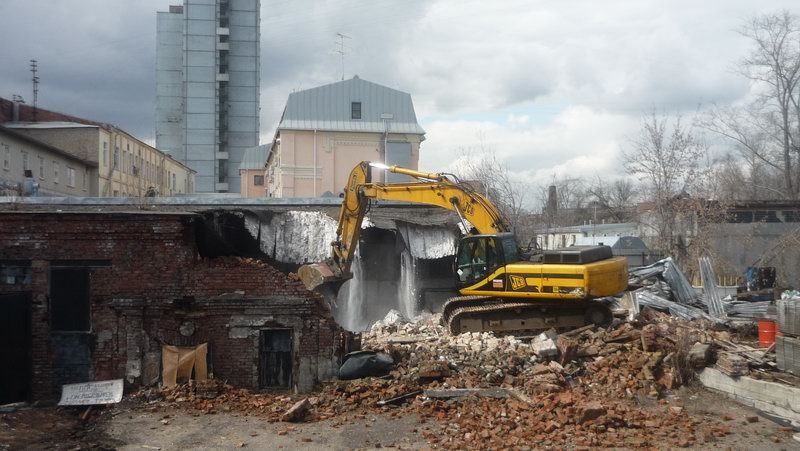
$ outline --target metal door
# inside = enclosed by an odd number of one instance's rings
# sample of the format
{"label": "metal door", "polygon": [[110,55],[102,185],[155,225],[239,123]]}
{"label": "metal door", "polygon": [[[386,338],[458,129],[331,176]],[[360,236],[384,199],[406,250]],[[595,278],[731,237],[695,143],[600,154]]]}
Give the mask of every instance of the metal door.
{"label": "metal door", "polygon": [[270,329],[261,331],[260,336],[259,388],[290,388],[292,380],[292,329]]}

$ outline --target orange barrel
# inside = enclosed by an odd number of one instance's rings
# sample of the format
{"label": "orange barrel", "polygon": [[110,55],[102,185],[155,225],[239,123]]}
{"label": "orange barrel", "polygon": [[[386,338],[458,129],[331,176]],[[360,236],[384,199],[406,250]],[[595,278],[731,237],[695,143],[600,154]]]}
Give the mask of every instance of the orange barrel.
{"label": "orange barrel", "polygon": [[776,323],[774,320],[764,319],[760,319],[758,323],[759,347],[769,348],[775,342],[776,330]]}

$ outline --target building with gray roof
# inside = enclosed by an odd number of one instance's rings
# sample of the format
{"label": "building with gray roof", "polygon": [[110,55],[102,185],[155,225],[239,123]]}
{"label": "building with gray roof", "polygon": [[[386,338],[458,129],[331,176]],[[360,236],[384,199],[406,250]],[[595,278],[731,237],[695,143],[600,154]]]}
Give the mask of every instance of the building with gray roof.
{"label": "building with gray roof", "polygon": [[[414,169],[418,167],[420,143],[424,140],[424,131],[418,122],[410,94],[355,77],[351,79],[296,92],[290,94],[272,143],[266,157],[267,193],[268,197],[307,197],[336,196],[341,192],[352,168],[361,161],[378,161]],[[401,181],[406,177],[393,174],[385,174],[381,171],[373,174],[373,180]]]}

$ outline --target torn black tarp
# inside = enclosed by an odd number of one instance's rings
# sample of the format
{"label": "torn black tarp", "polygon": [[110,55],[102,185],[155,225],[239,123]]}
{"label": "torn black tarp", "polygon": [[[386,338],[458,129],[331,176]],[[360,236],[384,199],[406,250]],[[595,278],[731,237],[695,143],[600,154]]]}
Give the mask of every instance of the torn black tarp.
{"label": "torn black tarp", "polygon": [[379,377],[388,374],[394,366],[394,362],[391,356],[387,354],[370,351],[357,351],[347,355],[345,361],[339,369],[338,376],[340,380],[349,380],[367,377]]}

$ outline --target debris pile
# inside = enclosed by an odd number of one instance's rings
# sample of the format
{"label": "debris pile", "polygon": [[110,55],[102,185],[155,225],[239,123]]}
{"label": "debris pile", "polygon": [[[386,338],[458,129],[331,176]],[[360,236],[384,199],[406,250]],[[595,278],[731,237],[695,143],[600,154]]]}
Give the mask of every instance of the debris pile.
{"label": "debris pile", "polygon": [[[393,310],[360,336],[364,351],[350,354],[339,370],[340,380],[323,386],[313,397],[250,392],[213,381],[186,384],[144,395],[157,406],[183,406],[204,414],[230,410],[276,422],[332,420],[334,426],[365,417],[367,413],[387,412],[392,415],[411,413],[439,423],[423,433],[432,445],[450,449],[465,449],[479,441],[484,448],[524,445],[587,447],[602,446],[641,447],[654,446],[694,446],[731,433],[721,422],[706,419],[701,423],[687,416],[680,407],[667,402],[669,392],[687,383],[698,369],[714,364],[729,376],[754,375],[762,379],[767,374],[756,371],[775,366],[765,351],[737,342],[735,333],[725,326],[731,303],[712,291],[701,298],[670,259],[632,273],[632,282],[640,284],[627,298],[634,306],[627,322],[616,318],[608,328],[591,325],[559,334],[552,329],[533,336],[498,336],[489,332],[449,335],[438,314],[424,314],[411,321]],[[710,288],[714,275],[710,271],[702,276]]]}
{"label": "debris pile", "polygon": [[767,299],[754,293],[744,293],[740,296],[729,295],[723,297],[716,283],[717,278],[712,266],[711,260],[707,257],[700,258],[698,263],[703,287],[702,295],[698,294],[672,259],[668,257],[651,265],[631,270],[629,274],[629,287],[636,307],[648,306],[685,319],[702,319],[724,324],[729,318],[752,318],[763,317],[771,303],[771,292]]}
{"label": "debris pile", "polygon": [[703,443],[731,433],[728,427],[717,422],[693,420],[677,406],[660,405],[654,409],[641,409],[616,400],[599,400],[593,395],[581,389],[540,396],[528,403],[514,399],[505,400],[482,397],[473,397],[457,402],[432,401],[423,415],[440,423],[439,429],[425,434],[427,441],[446,449],[472,449],[479,443],[482,449],[496,449],[529,446],[534,443],[536,448],[609,447],[626,448],[656,446],[661,447],[692,446],[698,443],[698,431]]}

